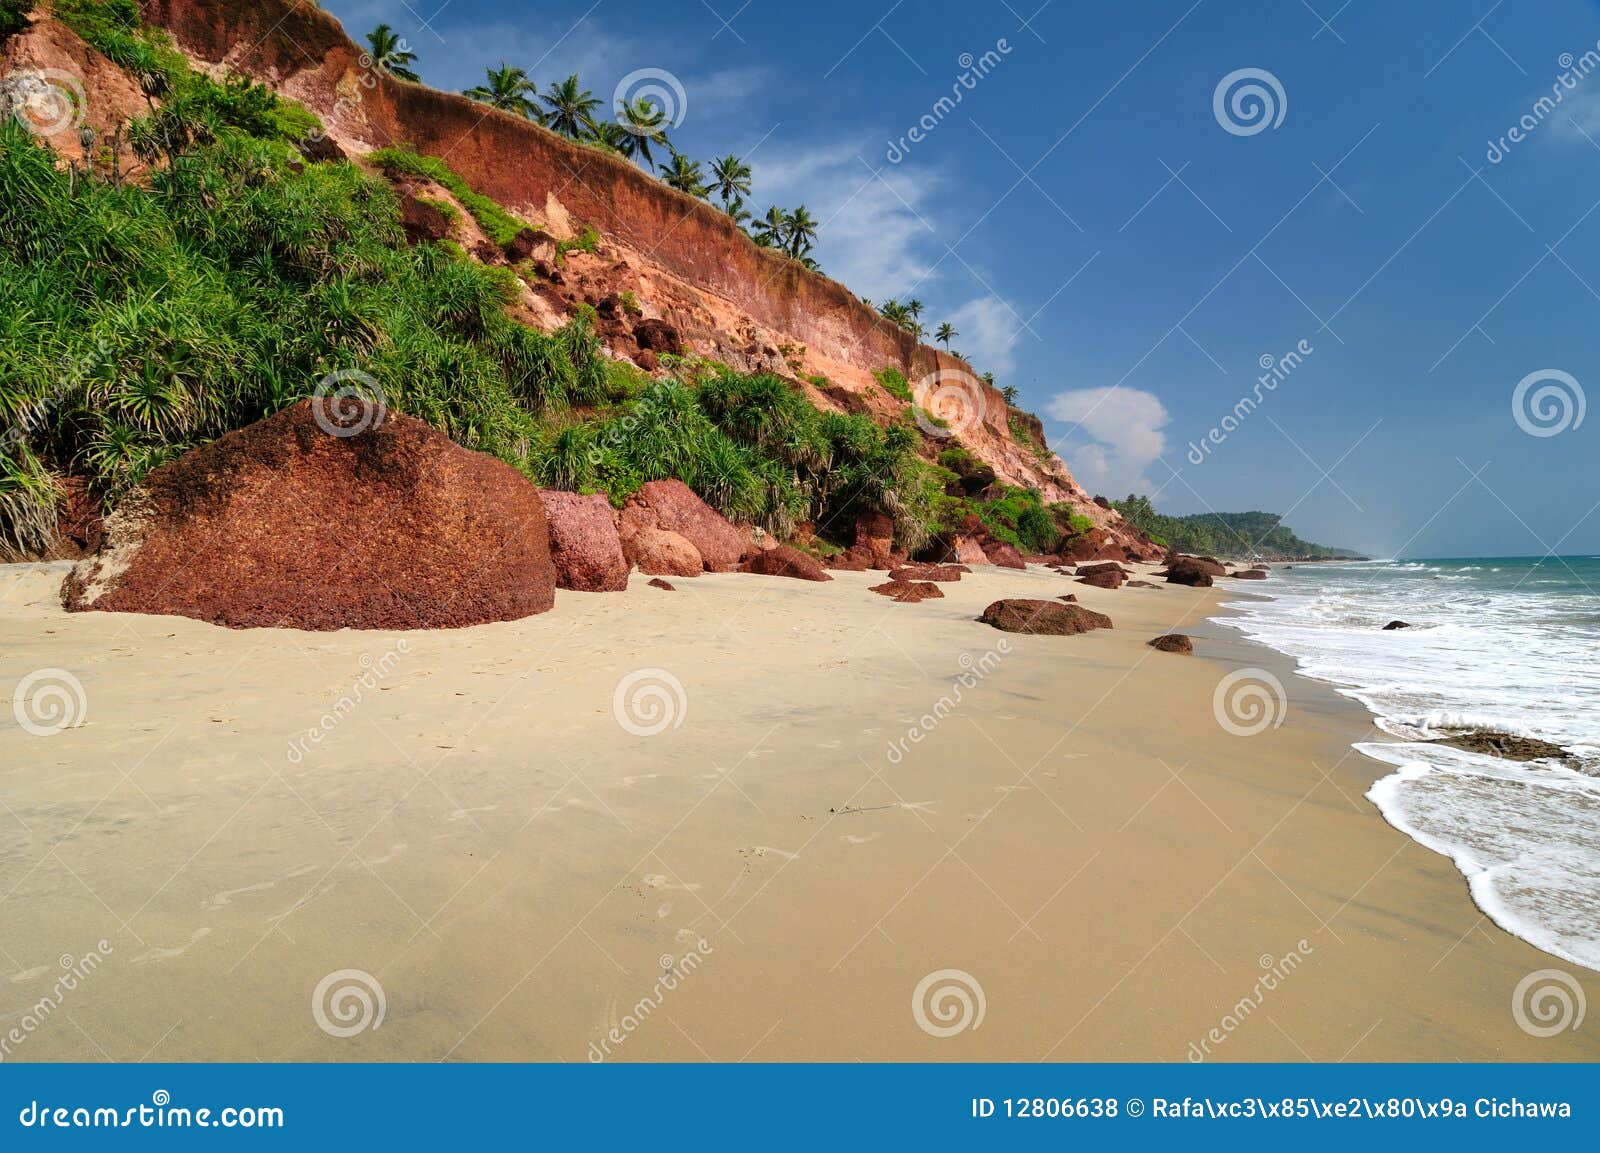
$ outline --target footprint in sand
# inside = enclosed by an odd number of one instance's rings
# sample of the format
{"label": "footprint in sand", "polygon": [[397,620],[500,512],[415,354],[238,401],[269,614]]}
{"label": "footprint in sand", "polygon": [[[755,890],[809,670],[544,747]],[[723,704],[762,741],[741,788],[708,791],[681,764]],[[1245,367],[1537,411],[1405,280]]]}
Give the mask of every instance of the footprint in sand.
{"label": "footprint in sand", "polygon": [[276,886],[276,881],[266,881],[261,883],[232,890],[220,892],[207,899],[200,907],[204,910],[214,910],[231,904],[233,897],[248,893],[268,890]]}
{"label": "footprint in sand", "polygon": [[834,740],[836,741],[823,742],[819,743],[818,748],[835,749],[842,746],[842,741]]}
{"label": "footprint in sand", "polygon": [[642,879],[642,883],[650,888],[665,891],[698,892],[703,886],[699,883],[691,883],[683,884],[672,882],[670,878],[661,874],[647,874]]}
{"label": "footprint in sand", "polygon": [[879,838],[884,834],[880,831],[864,835],[846,834],[841,835],[840,840],[846,844],[856,846],[867,844]]}
{"label": "footprint in sand", "polygon": [[179,947],[168,949],[153,949],[133,958],[131,963],[137,965],[153,962],[159,962],[169,960],[182,955],[188,951],[197,943],[211,933],[211,928],[203,927],[194,932],[187,943]]}

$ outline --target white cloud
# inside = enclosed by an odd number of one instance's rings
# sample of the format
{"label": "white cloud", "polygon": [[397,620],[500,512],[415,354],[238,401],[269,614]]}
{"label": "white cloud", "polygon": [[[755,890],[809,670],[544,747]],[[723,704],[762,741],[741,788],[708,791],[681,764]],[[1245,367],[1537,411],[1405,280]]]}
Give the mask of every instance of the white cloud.
{"label": "white cloud", "polygon": [[1046,415],[1072,425],[1067,441],[1081,432],[1091,440],[1068,451],[1067,459],[1078,480],[1091,490],[1113,495],[1151,490],[1154,486],[1144,474],[1147,467],[1162,456],[1166,445],[1164,429],[1170,419],[1166,408],[1154,394],[1139,389],[1099,387],[1057,393],[1046,405]]}
{"label": "white cloud", "polygon": [[821,223],[816,254],[826,273],[875,300],[924,293],[937,258],[928,253],[940,250],[927,207],[941,181],[931,170],[888,169],[873,175],[876,167],[863,163],[864,150],[848,142],[801,149],[771,141],[751,158],[754,177],[753,207],[759,216],[770,203],[789,209],[803,203]]}
{"label": "white cloud", "polygon": [[984,296],[972,300],[953,310],[948,318],[960,334],[952,343],[953,349],[967,354],[973,364],[981,370],[990,371],[1002,377],[1013,368],[1015,345],[1023,327],[1016,313],[1005,301],[993,296]]}

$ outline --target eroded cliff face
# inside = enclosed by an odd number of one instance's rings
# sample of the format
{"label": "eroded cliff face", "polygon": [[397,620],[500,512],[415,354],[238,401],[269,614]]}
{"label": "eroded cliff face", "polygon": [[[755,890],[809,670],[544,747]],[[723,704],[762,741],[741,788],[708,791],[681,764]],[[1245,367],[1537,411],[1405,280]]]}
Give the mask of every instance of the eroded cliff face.
{"label": "eroded cliff face", "polygon": [[321,117],[331,138],[354,157],[400,142],[445,161],[475,189],[559,239],[593,227],[604,240],[594,256],[570,253],[562,277],[566,290],[527,300],[528,320],[550,324],[561,319],[562,298],[596,304],[607,295],[631,290],[647,317],[662,318],[678,329],[690,350],[745,370],[768,369],[801,380],[818,406],[866,409],[885,416],[904,411],[905,403],[886,392],[872,374],[888,365],[898,368],[914,385],[936,373],[945,373],[945,393],[955,398],[952,425],[962,444],[1007,482],[1037,487],[1047,501],[1068,503],[1119,538],[1136,539],[1119,516],[1095,504],[1038,437],[1013,438],[1006,401],[959,360],[925,345],[880,317],[845,286],[753,242],[717,208],[667,187],[626,159],[577,143],[466,98],[394,80],[376,69],[332,16],[304,0],[147,0],[144,18],[163,27],[200,68],[243,72],[302,102]]}

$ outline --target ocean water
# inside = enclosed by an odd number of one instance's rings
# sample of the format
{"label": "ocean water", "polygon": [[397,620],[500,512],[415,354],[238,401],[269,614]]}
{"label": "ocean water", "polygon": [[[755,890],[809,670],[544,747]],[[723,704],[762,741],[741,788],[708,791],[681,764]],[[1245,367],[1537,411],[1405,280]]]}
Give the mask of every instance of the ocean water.
{"label": "ocean water", "polygon": [[[1569,962],[1600,971],[1600,557],[1397,560],[1275,568],[1270,581],[1249,588],[1272,599],[1228,604],[1242,615],[1217,620],[1297,659],[1302,674],[1330,683],[1367,706],[1387,739],[1360,742],[1357,749],[1395,768],[1366,794],[1389,822],[1429,848],[1449,856],[1467,879],[1476,905],[1500,927]],[[1430,742],[1440,731],[1469,726],[1537,737],[1561,746],[1577,760],[1574,767],[1550,761],[1514,762]],[[1384,633],[1382,626],[1395,618],[1413,627]]]}

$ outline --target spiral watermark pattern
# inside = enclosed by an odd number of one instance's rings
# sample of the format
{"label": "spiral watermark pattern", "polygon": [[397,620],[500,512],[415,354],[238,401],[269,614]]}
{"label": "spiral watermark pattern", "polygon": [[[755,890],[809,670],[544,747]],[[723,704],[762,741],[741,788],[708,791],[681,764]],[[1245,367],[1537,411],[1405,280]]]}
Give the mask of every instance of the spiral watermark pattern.
{"label": "spiral watermark pattern", "polygon": [[917,983],[912,996],[912,1015],[919,1028],[929,1035],[942,1038],[980,1027],[986,1014],[986,1000],[982,987],[973,975],[961,969],[941,969],[930,973]]}
{"label": "spiral watermark pattern", "polygon": [[928,436],[941,439],[972,432],[984,423],[987,405],[984,384],[961,369],[939,369],[922,377],[913,387],[913,416],[919,428]]}
{"label": "spiral watermark pattern", "polygon": [[1548,438],[1581,426],[1586,410],[1586,396],[1580,384],[1570,373],[1555,369],[1541,369],[1522,378],[1513,391],[1511,405],[1514,418],[1519,428],[1531,437]]}
{"label": "spiral watermark pattern", "polygon": [[1512,1015],[1518,1026],[1530,1036],[1547,1038],[1568,1030],[1575,1031],[1581,1026],[1586,1012],[1586,998],[1583,988],[1573,976],[1558,969],[1542,969],[1528,973],[1516,986],[1512,996]]}
{"label": "spiral watermark pattern", "polygon": [[312,1015],[320,1029],[331,1036],[346,1038],[381,1027],[386,1011],[386,996],[377,978],[365,971],[357,969],[342,969],[329,973],[316,985],[312,998]]}
{"label": "spiral watermark pattern", "polygon": [[1219,725],[1231,735],[1248,737],[1281,726],[1286,716],[1288,703],[1284,686],[1274,674],[1261,668],[1243,668],[1230,673],[1218,683],[1213,696],[1213,713]]}
{"label": "spiral watermark pattern", "polygon": [[0,88],[0,113],[11,115],[37,137],[51,137],[68,132],[76,132],[83,123],[88,105],[87,95],[82,81],[72,73],[59,69],[48,68],[15,73]]}
{"label": "spiral watermark pattern", "polygon": [[374,377],[359,369],[340,369],[327,374],[320,379],[313,392],[313,415],[318,427],[330,435],[343,438],[354,437],[381,423],[387,406],[384,390]]}
{"label": "spiral watermark pattern", "polygon": [[648,737],[681,727],[686,717],[688,705],[687,694],[681,681],[668,670],[653,667],[633,671],[619,680],[614,691],[612,706],[614,716],[619,726],[632,735]]}
{"label": "spiral watermark pattern", "polygon": [[[621,79],[614,90],[612,100],[616,121],[626,130],[636,135],[650,135],[656,132],[677,129],[683,123],[687,110],[687,94],[681,81],[671,72],[656,67],[632,71]],[[642,101],[653,113],[659,113],[659,117],[652,125],[636,124],[626,113]]]}
{"label": "spiral watermark pattern", "polygon": [[83,686],[76,676],[65,669],[51,667],[36,670],[25,675],[17,684],[13,693],[13,713],[20,727],[30,735],[42,737],[54,736],[69,728],[76,728],[85,723],[87,711],[87,697]]}
{"label": "spiral watermark pattern", "polygon": [[1287,109],[1287,96],[1282,84],[1273,73],[1259,68],[1241,68],[1226,75],[1218,82],[1213,95],[1213,110],[1216,121],[1225,131],[1237,136],[1253,136],[1269,128],[1276,129],[1284,120]]}

